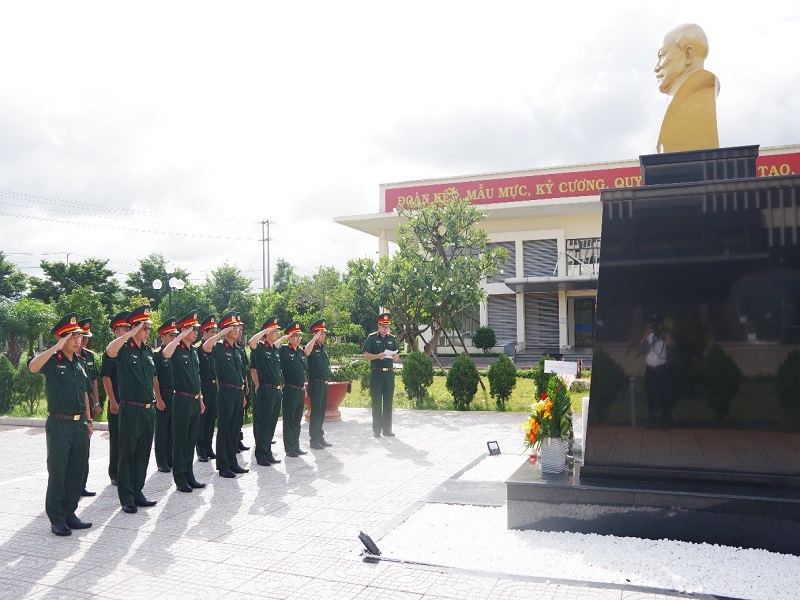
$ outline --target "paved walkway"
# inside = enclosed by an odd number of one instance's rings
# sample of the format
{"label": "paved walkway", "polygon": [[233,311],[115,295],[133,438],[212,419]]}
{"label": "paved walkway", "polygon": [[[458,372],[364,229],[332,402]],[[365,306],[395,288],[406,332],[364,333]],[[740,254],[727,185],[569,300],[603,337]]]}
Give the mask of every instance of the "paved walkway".
{"label": "paved walkway", "polygon": [[[677,597],[640,590],[550,581],[383,562],[373,564],[361,561],[360,529],[378,538],[421,499],[486,452],[486,440],[497,440],[506,452],[521,451],[518,414],[397,411],[395,418],[396,438],[373,438],[367,409],[342,409],[343,422],[325,424],[326,438],[336,446],[293,459],[284,457],[280,437],[276,446],[282,464],[260,468],[246,451],[243,464],[252,471],[231,481],[217,476],[212,463],[196,463],[195,474],[209,486],[190,495],[176,491],[170,475],[157,472],[152,458],[144,494],[159,503],[132,516],[121,512],[116,492],[107,479],[108,444],[105,430],[94,433],[88,489],[98,491],[97,497],[82,499],[77,515],[95,526],[62,539],[52,535],[43,509],[46,484],[45,439],[43,427],[0,426],[0,586],[0,598],[120,598],[128,600],[169,599],[362,599],[433,600],[442,598],[473,599],[643,599]],[[308,447],[305,424],[300,445]],[[244,441],[250,445],[253,433],[247,428]]]}

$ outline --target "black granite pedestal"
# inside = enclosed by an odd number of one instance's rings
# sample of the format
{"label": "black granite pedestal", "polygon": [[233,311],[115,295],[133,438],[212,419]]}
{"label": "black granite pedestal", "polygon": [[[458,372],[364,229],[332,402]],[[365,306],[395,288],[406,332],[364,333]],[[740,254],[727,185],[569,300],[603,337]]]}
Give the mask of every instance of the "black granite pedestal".
{"label": "black granite pedestal", "polygon": [[[800,554],[800,175],[755,178],[756,145],[641,157],[644,187],[602,191],[603,215],[591,395],[583,465],[564,478],[541,480],[531,465],[523,465],[507,484],[509,527],[588,532],[726,544]],[[648,355],[647,333],[650,322],[661,322],[655,333],[668,339],[664,356]]]}

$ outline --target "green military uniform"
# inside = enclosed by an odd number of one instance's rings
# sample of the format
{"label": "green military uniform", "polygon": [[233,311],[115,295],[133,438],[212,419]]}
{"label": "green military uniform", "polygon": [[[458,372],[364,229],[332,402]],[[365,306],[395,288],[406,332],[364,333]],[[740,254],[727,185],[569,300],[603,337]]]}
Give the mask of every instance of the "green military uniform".
{"label": "green military uniform", "polygon": [[[80,352],[80,358],[84,361],[87,374],[87,393],[89,397],[90,408],[93,403],[92,393],[93,391],[93,382],[98,379],[98,372],[95,360],[95,356],[93,352],[86,348],[82,348]],[[90,442],[87,445],[87,453],[86,470],[83,482],[83,490],[86,490],[86,485],[88,481],[89,468]],[[90,495],[94,495],[93,491]]]}
{"label": "green military uniform", "polygon": [[[213,357],[212,353],[207,353],[202,350],[203,339],[199,339],[194,346],[198,352],[202,395],[206,410],[201,414],[197,440],[197,450],[198,458],[204,462],[209,458],[216,458],[212,447],[213,435],[217,414],[217,380]],[[216,323],[214,315],[208,315],[201,324],[201,331],[205,331],[210,328],[216,328]]]}
{"label": "green military uniform", "polygon": [[[192,488],[201,487],[194,475],[192,466],[199,425],[201,388],[198,351],[193,347],[181,341],[171,356],[174,389],[173,416],[173,478],[177,486],[188,485]],[[179,329],[197,325],[196,313],[191,313],[182,318],[178,324]]]}
{"label": "green military uniform", "polygon": [[[45,505],[46,513],[52,525],[62,525],[76,519],[75,513],[83,486],[89,437],[86,410],[86,391],[88,378],[84,361],[75,353],[70,361],[61,350],[50,357],[39,371],[46,377],[46,395],[49,416],[46,421],[47,462],[48,478]],[[56,338],[79,330],[76,315],[67,315],[53,330]],[[72,319],[76,328],[70,329]]]}
{"label": "green military uniform", "polygon": [[[119,456],[119,428],[118,413],[112,413],[109,401],[107,412],[107,420],[109,439],[109,461],[108,474],[113,485],[117,485],[117,479]],[[113,359],[104,352],[100,375],[109,378],[115,399],[119,402],[118,375],[115,358]],[[110,327],[112,331],[123,325],[128,325],[127,319],[130,315],[130,311],[122,311],[110,319]]]}
{"label": "green military uniform", "polygon": [[[212,352],[217,375],[218,387],[217,405],[219,422],[216,443],[216,467],[221,472],[226,470],[244,472],[238,463],[236,456],[237,445],[240,428],[239,414],[242,410],[244,394],[243,365],[240,351],[233,345],[223,338],[214,344]],[[231,312],[220,319],[219,326],[221,330],[235,324],[235,318]]]}
{"label": "green military uniform", "polygon": [[[165,405],[164,411],[157,408],[155,415],[155,431],[154,435],[156,463],[160,472],[169,472],[173,464],[173,428],[172,424],[173,414],[174,390],[171,358],[167,360],[162,353],[163,345],[154,350],[154,359],[160,395]],[[160,336],[177,331],[175,327],[176,318],[169,317],[158,331]]]}
{"label": "green military uniform", "polygon": [[[392,414],[395,377],[392,358],[371,359],[370,392],[372,407],[372,426],[374,434],[377,438],[383,431],[383,435],[394,435],[392,429]],[[388,350],[394,352],[399,350],[398,342],[394,336],[388,333],[382,336],[380,332],[373,332],[367,337],[362,350],[372,354],[381,354]],[[390,322],[388,314],[384,313],[378,317],[378,325],[388,325]]]}
{"label": "green military uniform", "polygon": [[[300,345],[295,350],[288,344],[280,347],[280,361],[284,382],[282,391],[283,429],[284,448],[288,456],[297,456],[300,452],[299,440],[305,393],[304,388],[306,373],[306,364],[304,350]],[[286,328],[284,333],[288,335],[294,332],[301,332],[300,323],[294,322]]]}
{"label": "green military uniform", "polygon": [[[330,362],[325,343],[315,343],[307,357],[308,373],[308,388],[310,403],[309,428],[309,435],[312,447],[328,445],[324,440],[323,424],[327,406],[328,390],[327,382],[330,375]],[[320,331],[327,331],[325,321],[320,320],[311,325],[312,335]]]}
{"label": "green military uniform", "polygon": [[[119,443],[118,496],[123,507],[133,504],[141,504],[144,497],[142,490],[145,482],[153,442],[155,417],[154,412],[155,397],[154,388],[156,371],[152,349],[145,341],[139,347],[133,339],[128,339],[119,350],[115,360],[117,365],[119,380],[119,422],[120,436]],[[131,312],[130,323],[133,328],[141,322],[149,319],[149,308],[140,307]]]}
{"label": "green military uniform", "polygon": [[[280,413],[282,395],[281,391],[282,387],[280,353],[280,349],[263,341],[258,343],[255,349],[251,349],[251,367],[256,369],[259,385],[255,392],[253,405],[254,417],[253,429],[255,440],[255,449],[254,453],[258,464],[264,465],[279,462],[274,456],[271,449],[271,445]],[[267,329],[278,326],[276,317],[272,317],[265,322],[261,329]]]}

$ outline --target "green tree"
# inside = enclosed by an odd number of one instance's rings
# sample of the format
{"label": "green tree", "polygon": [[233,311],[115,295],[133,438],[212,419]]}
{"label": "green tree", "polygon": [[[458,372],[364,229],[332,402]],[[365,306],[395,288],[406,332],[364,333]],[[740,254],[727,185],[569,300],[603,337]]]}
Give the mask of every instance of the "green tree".
{"label": "green tree", "polygon": [[23,403],[27,405],[28,413],[31,416],[35,414],[40,400],[44,394],[45,390],[45,377],[39,373],[32,373],[28,368],[27,363],[19,366],[15,375],[14,384],[14,389],[15,403],[19,404]]}
{"label": "green tree", "polygon": [[[139,269],[128,274],[126,281],[127,290],[129,294],[142,296],[150,299],[150,304],[153,309],[158,309],[162,300],[168,296],[170,290],[168,282],[173,277],[181,280],[188,287],[189,272],[179,267],[172,267],[174,271],[171,275],[167,271],[168,264],[162,253],[152,253],[139,261]],[[152,283],[158,279],[161,283],[160,289],[155,290]],[[177,291],[172,290],[173,302]]]}
{"label": "green tree", "polygon": [[271,287],[272,291],[279,293],[283,293],[297,281],[298,277],[293,266],[287,261],[283,259],[278,259],[277,261],[276,268]]}
{"label": "green tree", "polygon": [[428,393],[428,388],[432,385],[434,373],[432,363],[429,357],[418,351],[411,351],[404,361],[401,376],[406,392],[410,400],[414,401],[417,408],[423,408],[423,402]]}
{"label": "green tree", "polygon": [[399,340],[408,344],[412,351],[417,350],[420,335],[430,328],[423,325],[428,316],[429,301],[426,297],[426,291],[430,286],[421,256],[413,252],[395,253],[392,258],[381,257],[375,271],[375,284],[378,296],[384,305],[392,314],[392,320]]}
{"label": "green tree", "polygon": [[15,370],[9,359],[0,354],[0,414],[5,414],[9,412],[14,405],[13,398],[13,385],[15,374]]}
{"label": "green tree", "polygon": [[474,362],[467,352],[462,352],[454,361],[452,366],[446,377],[446,387],[453,397],[456,410],[469,410],[469,406],[477,392],[480,378],[479,374]]}
{"label": "green tree", "polygon": [[484,353],[487,353],[489,349],[493,348],[496,344],[496,335],[493,329],[487,326],[483,326],[478,328],[473,337],[473,345],[478,348],[482,349]]}
{"label": "green tree", "polygon": [[238,267],[226,263],[213,270],[207,278],[204,286],[204,292],[214,307],[218,316],[228,310],[237,310],[241,312],[242,308],[234,304],[233,298],[241,299],[245,295],[252,295],[250,278],[244,275]]}
{"label": "green tree", "polygon": [[496,362],[492,364],[488,372],[488,377],[490,385],[490,395],[495,398],[497,407],[499,411],[505,411],[506,406],[506,402],[511,396],[516,384],[517,372],[516,368],[512,362],[505,354],[501,354],[498,358]]}
{"label": "green tree", "polygon": [[362,342],[368,333],[376,331],[377,327],[377,318],[380,306],[385,306],[385,300],[377,295],[376,270],[376,264],[374,260],[368,258],[350,259],[347,264],[347,271],[344,276],[344,282],[350,287],[353,299],[350,310],[352,322],[362,327],[365,336],[357,341]]}
{"label": "green tree", "polygon": [[450,188],[431,202],[410,202],[400,206],[399,213],[407,221],[398,227],[398,252],[392,260],[402,260],[410,267],[417,270],[425,285],[412,291],[423,301],[427,318],[431,352],[435,353],[440,333],[452,325],[462,345],[466,349],[456,317],[485,300],[486,294],[481,281],[495,273],[508,252],[500,248],[490,248],[488,234],[478,226],[487,216],[486,212],[470,203],[468,199],[460,199],[456,188]]}
{"label": "green tree", "polygon": [[321,318],[326,319],[329,327],[337,337],[343,337],[347,339],[364,339],[363,329],[359,325],[352,323],[350,309],[354,299],[354,295],[352,289],[344,283],[341,275],[332,267],[319,267],[318,271],[311,277],[303,277],[288,291],[295,310],[295,316],[303,325],[304,331],[309,331],[311,323]]}
{"label": "green tree", "polygon": [[0,339],[4,339],[8,346],[8,357],[15,369],[18,368],[22,354],[23,348],[27,348],[29,355],[33,353],[34,346],[39,337],[49,332],[55,320],[55,314],[52,308],[39,300],[25,297],[13,302],[5,300],[0,301]]}
{"label": "green tree", "polygon": [[31,297],[46,303],[57,302],[63,294],[67,294],[82,286],[88,286],[99,294],[103,305],[107,312],[111,313],[117,301],[120,287],[115,278],[116,273],[106,267],[109,261],[95,258],[88,258],[84,261],[72,263],[41,261],[41,267],[45,275],[45,279],[31,278]]}
{"label": "green tree", "polygon": [[0,296],[14,300],[20,297],[27,290],[27,277],[17,269],[15,265],[7,260],[4,252],[0,250]]}

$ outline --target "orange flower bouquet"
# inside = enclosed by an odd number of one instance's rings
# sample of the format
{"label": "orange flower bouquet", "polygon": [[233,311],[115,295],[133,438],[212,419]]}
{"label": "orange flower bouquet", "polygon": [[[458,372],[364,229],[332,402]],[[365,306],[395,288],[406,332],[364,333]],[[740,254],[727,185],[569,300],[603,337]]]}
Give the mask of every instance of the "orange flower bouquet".
{"label": "orange flower bouquet", "polygon": [[543,438],[555,438],[568,439],[572,428],[571,401],[568,389],[564,381],[556,376],[552,376],[548,384],[547,392],[541,395],[538,401],[532,404],[530,417],[524,424],[525,437],[524,442],[526,448],[533,450],[538,449]]}

